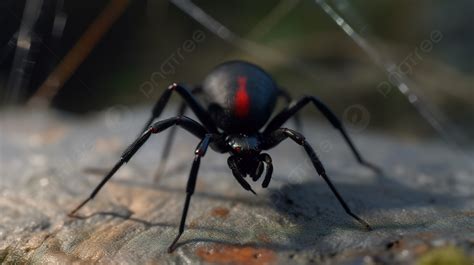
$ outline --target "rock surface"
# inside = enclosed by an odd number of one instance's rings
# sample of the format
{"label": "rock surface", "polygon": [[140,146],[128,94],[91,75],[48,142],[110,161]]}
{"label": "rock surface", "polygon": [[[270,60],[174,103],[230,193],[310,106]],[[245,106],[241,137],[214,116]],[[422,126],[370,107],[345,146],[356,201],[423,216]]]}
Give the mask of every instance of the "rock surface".
{"label": "rock surface", "polygon": [[[245,191],[237,184],[226,165],[227,156],[210,151],[202,161],[196,193],[192,200],[186,229],[175,252],[168,255],[166,249],[176,234],[184,198],[185,183],[198,140],[180,129],[166,173],[156,185],[152,177],[158,164],[165,135],[154,136],[116,176],[106,185],[95,199],[80,211],[81,218],[70,218],[65,215],[89,194],[102,177],[99,173],[112,167],[122,151],[134,138],[149,112],[144,109],[117,108],[87,118],[79,119],[48,111],[34,110],[9,110],[1,112],[0,175],[0,263],[155,264],[369,264],[389,263],[410,264],[434,264],[432,260],[453,257],[463,264],[471,264],[474,253],[474,178],[471,166],[440,144],[433,142],[406,142],[364,131],[352,134],[358,147],[367,159],[383,167],[385,176],[376,175],[356,163],[338,133],[331,128],[306,120],[304,132],[319,154],[331,178],[354,211],[374,226],[374,231],[366,232],[346,214],[298,147],[289,141],[270,151],[274,162],[274,178],[268,189],[262,190],[259,183],[252,183],[259,196]],[[162,117],[172,116],[171,111]]]}

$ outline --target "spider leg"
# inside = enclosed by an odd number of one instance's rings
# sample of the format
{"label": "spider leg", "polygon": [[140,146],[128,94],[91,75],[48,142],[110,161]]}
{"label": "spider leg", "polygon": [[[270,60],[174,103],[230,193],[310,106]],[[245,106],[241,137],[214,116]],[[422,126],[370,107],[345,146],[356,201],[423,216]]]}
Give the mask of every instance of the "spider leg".
{"label": "spider leg", "polygon": [[[285,88],[279,87],[279,89],[278,96],[284,99],[287,107],[295,103],[294,99],[292,97]],[[296,130],[302,132],[302,126],[301,119],[299,113],[295,113],[295,114],[293,117],[295,125]]]}
{"label": "spider leg", "polygon": [[211,117],[205,109],[193,95],[188,89],[181,85],[174,83],[167,88],[162,94],[154,106],[152,110],[152,114],[148,120],[145,124],[142,131],[144,131],[151,125],[154,120],[160,116],[164,108],[169,101],[170,98],[173,91],[175,91],[182,97],[186,104],[190,106],[190,107],[196,115],[198,119],[204,126],[207,130],[213,133],[218,133],[217,128],[213,121]]}
{"label": "spider leg", "polygon": [[[158,166],[154,176],[154,182],[158,182],[159,179],[162,174],[163,173],[167,163],[172,145],[176,134],[177,129],[176,127],[172,127],[169,132],[163,149],[161,158]],[[186,104],[183,102],[180,106],[178,111],[178,115],[184,115],[186,108]]]}
{"label": "spider leg", "polygon": [[342,135],[344,139],[350,148],[357,160],[360,164],[367,167],[371,169],[378,174],[382,174],[382,170],[373,164],[368,162],[364,159],[362,157],[350,138],[341,122],[331,110],[323,103],[315,97],[311,96],[305,96],[297,102],[293,104],[286,109],[282,111],[273,118],[265,129],[263,134],[268,134],[281,127],[288,119],[294,115],[309,103],[313,103],[316,107]]}
{"label": "spider leg", "polygon": [[305,139],[303,135],[297,132],[290,129],[284,128],[280,128],[271,133],[268,142],[268,146],[273,146],[288,138],[292,139],[293,141],[302,146],[311,160],[313,165],[317,172],[325,181],[337,199],[348,215],[352,217],[364,226],[368,231],[373,230],[368,223],[353,213],[345,201],[339,193],[327,175],[325,170],[315,151]]}
{"label": "spider leg", "polygon": [[263,172],[264,168],[263,162],[259,161],[258,162],[257,167],[254,173],[253,171],[251,175],[253,182],[258,181],[258,180],[261,176]]}
{"label": "spider leg", "polygon": [[269,183],[270,183],[273,171],[272,159],[271,158],[268,154],[264,153],[260,154],[260,157],[266,164],[267,165],[266,172],[264,179],[262,183],[262,187],[264,188],[268,187]]}
{"label": "spider leg", "polygon": [[121,166],[129,161],[132,157],[143,145],[149,138],[152,134],[156,134],[174,125],[178,125],[182,127],[196,136],[201,139],[205,136],[207,132],[205,128],[201,125],[195,121],[187,117],[183,116],[176,116],[178,117],[171,118],[154,123],[151,127],[144,131],[142,135],[137,138],[122,154],[120,159],[106,176],[102,180],[96,187],[86,200],[81,203],[69,213],[69,216],[74,216],[76,212],[82,208],[86,204],[95,197],[100,190],[106,183],[118,170]]}
{"label": "spider leg", "polygon": [[182,213],[178,234],[169,247],[168,252],[170,253],[174,251],[176,247],[176,244],[184,231],[186,219],[191,197],[193,194],[195,189],[198,171],[199,169],[201,157],[205,155],[207,149],[211,141],[212,134],[206,134],[202,141],[198,145],[195,151],[195,156],[190,173],[187,184],[186,191],[186,197],[184,207]]}
{"label": "spider leg", "polygon": [[239,183],[244,189],[249,191],[253,193],[255,195],[257,195],[255,191],[254,191],[249,183],[244,179],[244,175],[240,172],[237,166],[236,161],[234,156],[232,156],[228,158],[228,164],[231,169],[234,176]]}
{"label": "spider leg", "polygon": [[[162,176],[167,164],[171,148],[174,141],[176,135],[177,127],[172,127],[169,132],[167,136],[160,161],[154,176],[154,182],[158,182],[159,178]],[[180,105],[178,109],[177,116],[181,116],[184,115],[187,109],[187,104],[184,100]],[[190,92],[194,95],[199,93],[202,91],[201,87],[194,87]]]}

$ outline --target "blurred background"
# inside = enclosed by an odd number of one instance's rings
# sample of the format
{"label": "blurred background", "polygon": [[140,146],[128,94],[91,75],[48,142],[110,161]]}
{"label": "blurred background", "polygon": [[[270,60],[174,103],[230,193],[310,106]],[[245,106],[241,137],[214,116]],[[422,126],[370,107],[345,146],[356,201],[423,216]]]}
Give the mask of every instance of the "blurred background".
{"label": "blurred background", "polygon": [[[272,1],[204,1],[121,0],[75,1],[53,0],[1,0],[0,5],[0,85],[1,107],[31,105],[39,102],[48,107],[79,115],[89,115],[116,105],[151,105],[171,82],[198,84],[215,65],[231,59],[244,59],[260,65],[273,75],[279,84],[289,89],[296,98],[304,94],[316,95],[333,108],[338,115],[347,119],[356,119],[366,111],[370,116],[368,128],[408,139],[440,137],[427,120],[421,116],[416,104],[435,109],[435,117],[442,116],[449,122],[442,126],[451,136],[456,135],[458,144],[472,146],[474,129],[474,63],[474,24],[472,20],[474,2],[469,0],[449,1],[402,1],[335,0],[327,2],[377,51],[368,54],[353,41],[315,1],[292,0]],[[371,58],[380,55],[410,82],[410,92],[416,92],[416,101],[410,93],[403,94],[394,84],[394,76],[387,75],[386,68],[376,64]],[[346,118],[347,111],[354,107],[362,112]],[[306,113],[321,118],[308,108]],[[204,26],[193,18],[201,19]]]}

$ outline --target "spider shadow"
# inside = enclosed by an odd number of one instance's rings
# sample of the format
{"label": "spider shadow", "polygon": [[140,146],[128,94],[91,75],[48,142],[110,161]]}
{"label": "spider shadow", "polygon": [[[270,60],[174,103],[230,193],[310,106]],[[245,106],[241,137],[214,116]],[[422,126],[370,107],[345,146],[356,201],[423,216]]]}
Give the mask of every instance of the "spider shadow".
{"label": "spider shadow", "polygon": [[[180,173],[186,172],[190,169],[182,166],[187,166],[187,163],[183,162],[181,167],[178,165],[164,172],[168,176],[163,176],[157,181],[150,182],[149,180],[125,179],[115,179],[113,178],[108,182],[125,186],[138,188],[170,193],[180,193],[185,194],[185,184],[184,182],[182,188],[179,188],[163,185],[160,181]],[[252,200],[254,199],[250,196],[241,196],[237,195],[230,197],[219,193],[203,191],[196,191],[193,197],[200,197],[220,201],[227,201],[246,204],[247,205],[262,205],[266,202]],[[86,173],[98,177],[104,175],[108,172],[105,168],[88,167],[83,170]],[[213,170],[216,172],[221,172],[228,175],[228,177],[232,179],[228,167],[215,165],[208,170]],[[143,173],[147,176],[152,174]]]}
{"label": "spider shadow", "polygon": [[365,230],[360,224],[346,213],[324,182],[320,181],[311,181],[294,184],[285,184],[278,189],[274,188],[269,189],[267,205],[272,208],[297,229],[283,232],[289,241],[285,243],[262,241],[258,241],[239,244],[227,241],[222,238],[195,238],[179,243],[180,246],[191,243],[206,242],[228,245],[246,246],[256,248],[266,248],[277,250],[296,251],[311,248],[321,250],[334,251],[334,238],[335,234],[362,239],[369,237],[376,238],[381,236],[387,237],[401,230],[406,232],[418,231],[434,220],[422,218],[405,220],[401,223],[388,215],[380,221],[377,216],[378,212],[385,211],[387,215],[401,213],[401,209],[415,209],[424,207],[453,208],[462,207],[465,197],[448,194],[433,192],[426,188],[414,188],[393,179],[379,175],[377,181],[361,184],[333,182],[353,211],[371,224],[374,231],[370,232]]}
{"label": "spider shadow", "polygon": [[[123,213],[110,211],[100,211],[85,215],[81,215],[77,214],[69,217],[73,219],[82,220],[87,220],[97,216],[104,217],[110,217],[116,219],[120,219],[124,221],[131,221],[143,225],[147,229],[154,227],[169,228],[178,228],[178,225],[175,223],[156,222],[152,222],[139,218],[133,217],[133,212],[129,211],[127,213]],[[221,229],[206,227],[208,226],[201,226],[197,225],[192,228],[197,229],[209,231],[216,232],[224,233],[225,231]]]}
{"label": "spider shadow", "polygon": [[100,211],[98,212],[94,212],[90,214],[86,215],[75,214],[75,215],[69,217],[79,220],[87,220],[97,216],[106,217],[110,217],[125,220],[131,221],[142,224],[143,225],[148,228],[151,227],[157,226],[162,227],[169,227],[174,226],[170,224],[157,222],[157,223],[147,221],[139,218],[133,217],[132,218],[133,213],[130,211],[126,213],[115,212],[109,211]]}
{"label": "spider shadow", "polygon": [[[465,200],[465,197],[443,193],[433,192],[426,188],[411,187],[391,178],[379,174],[374,182],[358,183],[343,183],[334,181],[335,185],[354,213],[360,216],[372,225],[372,228],[376,231],[388,234],[398,231],[417,231],[434,220],[424,218],[414,219],[403,218],[403,223],[394,220],[400,220],[399,214],[404,210],[413,210],[426,207],[446,208],[453,209],[462,207]],[[377,236],[369,231],[366,236],[362,234],[365,230],[360,224],[346,213],[327,186],[323,181],[309,181],[304,183],[290,184],[285,184],[280,189],[270,189],[270,205],[279,213],[287,218],[300,228],[293,234],[289,233],[289,245],[277,247],[287,249],[301,249],[316,245],[320,248],[331,249],[334,242],[326,242],[325,238],[331,238],[332,233],[338,233],[342,230],[350,230],[349,234],[358,237]],[[382,213],[386,217],[379,219],[376,213]],[[390,214],[397,218],[388,218]],[[350,175],[343,178],[350,179]]]}
{"label": "spider shadow", "polygon": [[[283,233],[288,239],[288,243],[268,242],[259,241],[246,243],[242,245],[257,248],[267,248],[277,250],[298,250],[318,246],[318,249],[330,249],[334,242],[327,242],[332,235],[343,230],[360,235],[365,229],[348,215],[344,211],[327,186],[322,180],[285,184],[278,188],[270,188],[267,195],[268,200],[255,200],[250,196],[229,196],[216,193],[196,192],[197,197],[204,197],[219,201],[230,201],[250,205],[267,205],[272,208],[298,229]],[[371,224],[375,231],[393,232],[399,230],[411,230],[422,227],[431,220],[422,220],[408,221],[402,224],[398,222],[385,220],[384,223],[373,222],[364,216],[379,211],[413,208],[419,208],[429,206],[455,208],[461,205],[463,201],[463,197],[447,194],[439,194],[428,189],[411,187],[396,180],[379,174],[372,182],[356,183],[345,183],[335,180],[333,182],[353,211]],[[113,182],[168,192],[184,192],[184,188],[180,189],[149,184],[134,180],[119,180],[113,180]],[[137,222],[147,226],[177,227],[177,224],[153,223],[127,215],[123,215],[111,212],[99,212],[92,215],[109,215],[113,217]],[[213,238],[194,238],[180,242],[177,246],[200,242],[208,242],[227,245],[236,245],[235,242],[227,241],[225,236]],[[230,232],[203,226],[195,229],[212,230],[221,233]],[[343,176],[342,179],[350,179],[354,176]],[[367,236],[371,236],[371,232],[367,232]],[[218,166],[219,171],[224,171]]]}

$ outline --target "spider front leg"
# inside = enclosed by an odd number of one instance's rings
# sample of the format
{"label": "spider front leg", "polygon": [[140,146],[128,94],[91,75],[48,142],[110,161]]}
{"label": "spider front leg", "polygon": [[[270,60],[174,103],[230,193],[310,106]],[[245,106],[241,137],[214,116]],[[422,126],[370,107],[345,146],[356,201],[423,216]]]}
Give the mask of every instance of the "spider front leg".
{"label": "spider front leg", "polygon": [[350,138],[341,122],[331,110],[323,103],[317,98],[312,96],[305,96],[297,102],[282,111],[273,118],[265,129],[263,134],[268,134],[275,130],[279,128],[290,118],[295,115],[305,106],[310,103],[313,103],[316,107],[329,121],[337,130],[339,130],[348,145],[359,163],[364,166],[369,168],[378,174],[383,174],[382,170],[378,167],[364,160]]}
{"label": "spider front leg", "polygon": [[[176,127],[172,127],[169,132],[164,146],[159,164],[156,171],[155,170],[154,178],[154,182],[158,182],[159,178],[162,176],[164,171],[165,171],[172,145],[174,141],[176,134]],[[182,101],[180,105],[177,112],[177,116],[181,116],[184,115],[187,109],[187,105],[188,105],[186,101]],[[189,91],[193,96],[202,92],[202,88],[200,87],[195,87]],[[156,118],[154,114],[155,113],[152,113],[152,117],[150,119],[152,120]]]}
{"label": "spider front leg", "polygon": [[186,219],[191,197],[194,193],[201,157],[204,156],[210,143],[212,138],[212,134],[206,134],[206,135],[196,148],[195,152],[195,156],[190,173],[186,189],[186,197],[181,219],[178,234],[169,247],[168,250],[169,253],[174,252],[176,244],[184,231]]}
{"label": "spider front leg", "polygon": [[[295,104],[295,101],[287,90],[288,89],[280,87],[278,96],[284,99],[287,108],[293,104]],[[296,130],[302,132],[302,126],[301,119],[299,113],[295,113],[295,114],[293,117]]]}
{"label": "spider front leg", "polygon": [[262,183],[262,188],[264,188],[268,187],[269,183],[270,183],[273,171],[273,166],[271,157],[268,154],[264,153],[262,154],[260,154],[260,159],[265,162],[267,166],[266,171],[266,173],[264,179]]}
{"label": "spider front leg", "polygon": [[237,158],[234,156],[232,156],[228,158],[228,164],[235,178],[242,187],[246,190],[251,192],[255,195],[257,195],[255,191],[254,191],[249,183],[244,179],[245,175],[240,171],[237,165]]}
{"label": "spider front leg", "polygon": [[364,226],[368,231],[372,230],[371,226],[364,220],[353,213],[345,201],[339,193],[327,175],[325,170],[315,151],[305,139],[303,135],[293,130],[285,128],[280,128],[266,136],[268,137],[265,141],[265,150],[273,147],[287,138],[291,139],[295,142],[303,147],[307,154],[310,158],[314,167],[319,175],[323,178],[337,199],[348,215],[352,217]]}
{"label": "spider front leg", "polygon": [[[147,122],[146,122],[142,131],[146,130],[152,123],[156,119],[160,116],[163,110],[169,101],[170,98],[173,91],[175,91],[182,97],[186,104],[190,106],[194,113],[207,130],[213,133],[218,133],[217,128],[213,121],[211,117],[202,105],[198,101],[193,95],[192,91],[189,90],[183,86],[174,83],[167,88],[162,94],[154,106],[152,110],[152,114]],[[184,114],[184,108],[183,111]]]}
{"label": "spider front leg", "polygon": [[149,138],[152,134],[156,134],[174,125],[178,125],[182,127],[193,134],[201,139],[207,134],[207,130],[195,121],[187,117],[183,116],[179,116],[154,123],[153,125],[143,132],[143,134],[136,139],[122,154],[120,159],[107,175],[103,179],[96,187],[86,200],[81,203],[69,213],[69,216],[74,216],[76,212],[80,210],[83,206],[93,199],[100,190],[106,183],[118,170],[123,164],[128,162],[132,157]]}

